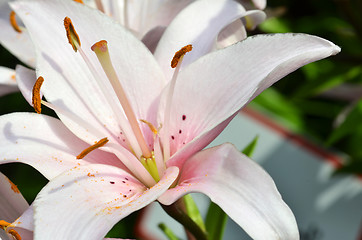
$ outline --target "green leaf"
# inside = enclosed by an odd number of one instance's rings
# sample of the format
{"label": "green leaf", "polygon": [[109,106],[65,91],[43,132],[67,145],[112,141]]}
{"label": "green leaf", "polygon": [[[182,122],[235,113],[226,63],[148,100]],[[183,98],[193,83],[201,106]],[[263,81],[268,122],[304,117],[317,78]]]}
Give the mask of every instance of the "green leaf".
{"label": "green leaf", "polygon": [[225,213],[219,206],[212,202],[210,202],[210,204],[207,215],[205,225],[206,223],[206,229],[208,233],[209,239],[210,240],[221,240],[224,232],[228,217]]}
{"label": "green leaf", "polygon": [[195,203],[191,195],[189,194],[188,194],[183,197],[183,198],[187,213],[194,222],[195,222],[204,232],[206,228],[201,215],[196,204]]}
{"label": "green leaf", "polygon": [[180,240],[172,231],[171,229],[167,227],[164,223],[160,223],[158,226],[163,232],[167,237],[170,240]]}
{"label": "green leaf", "polygon": [[362,127],[361,123],[362,115],[362,101],[359,101],[344,121],[339,127],[334,130],[328,139],[327,144],[330,145],[335,143],[345,137],[349,135],[354,135],[362,132]]}
{"label": "green leaf", "polygon": [[254,152],[256,146],[259,138],[258,134],[242,151],[242,153],[243,153],[248,156],[250,157]]}

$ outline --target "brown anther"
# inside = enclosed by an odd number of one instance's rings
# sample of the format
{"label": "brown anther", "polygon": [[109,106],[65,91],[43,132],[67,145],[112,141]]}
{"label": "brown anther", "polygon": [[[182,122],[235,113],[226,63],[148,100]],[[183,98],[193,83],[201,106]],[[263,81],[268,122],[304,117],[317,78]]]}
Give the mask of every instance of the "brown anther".
{"label": "brown anther", "polygon": [[98,42],[96,42],[96,43],[92,45],[91,49],[92,51],[101,50],[99,51],[104,52],[108,51],[107,41],[106,40],[102,40]]}
{"label": "brown anther", "polygon": [[43,77],[40,76],[36,81],[33,87],[32,92],[32,103],[34,108],[36,112],[40,114],[41,112],[41,100],[40,89],[44,81]]}
{"label": "brown anther", "polygon": [[22,31],[17,23],[16,19],[16,15],[14,11],[11,11],[10,14],[10,23],[13,28],[16,32],[21,33]]}
{"label": "brown anther", "polygon": [[9,223],[3,220],[0,220],[0,229],[6,230],[7,227],[11,225],[11,223]]}
{"label": "brown anther", "polygon": [[74,27],[70,18],[69,17],[65,17],[64,20],[64,26],[66,30],[66,33],[68,41],[71,45],[74,51],[77,52],[77,50],[81,45],[81,43],[78,35]]}
{"label": "brown anther", "polygon": [[104,138],[100,140],[93,145],[89,147],[84,150],[75,158],[80,159],[82,159],[83,158],[92,151],[105,145],[109,140],[106,138]]}
{"label": "brown anther", "polygon": [[15,229],[11,229],[7,232],[10,234],[17,240],[21,240],[22,239],[19,233],[14,230]]}
{"label": "brown anther", "polygon": [[82,0],[72,0],[79,3],[84,4]]}
{"label": "brown anther", "polygon": [[175,54],[171,62],[171,67],[174,68],[177,66],[180,60],[186,53],[191,51],[192,49],[192,45],[190,44],[186,46],[185,46],[175,53]]}
{"label": "brown anther", "polygon": [[140,121],[146,124],[147,124],[150,129],[155,135],[158,134],[158,129],[156,129],[156,127],[151,123],[145,120],[141,119],[140,120]]}

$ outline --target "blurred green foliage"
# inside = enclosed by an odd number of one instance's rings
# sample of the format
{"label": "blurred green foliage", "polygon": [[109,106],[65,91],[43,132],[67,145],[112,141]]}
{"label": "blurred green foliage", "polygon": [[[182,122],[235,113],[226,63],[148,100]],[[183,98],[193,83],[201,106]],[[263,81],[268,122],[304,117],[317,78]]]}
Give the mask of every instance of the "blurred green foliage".
{"label": "blurred green foliage", "polygon": [[341,173],[362,174],[362,125],[362,103],[360,99],[362,95],[362,27],[362,1],[358,0],[307,0],[303,1],[269,0],[267,11],[269,18],[256,30],[255,34],[263,33],[296,32],[316,35],[328,39],[341,47],[342,51],[338,55],[308,65],[289,75],[264,92],[253,101],[251,105],[269,114],[291,130],[299,133],[326,147],[342,152],[345,157],[345,165],[336,172]]}

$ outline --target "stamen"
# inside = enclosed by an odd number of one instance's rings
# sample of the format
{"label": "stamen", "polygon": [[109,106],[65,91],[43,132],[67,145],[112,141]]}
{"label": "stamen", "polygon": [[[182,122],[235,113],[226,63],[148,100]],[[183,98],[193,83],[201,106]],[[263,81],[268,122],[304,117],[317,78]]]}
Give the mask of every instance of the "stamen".
{"label": "stamen", "polygon": [[16,32],[21,33],[22,31],[21,29],[17,23],[16,19],[16,15],[14,11],[11,11],[10,14],[10,23],[13,28]]}
{"label": "stamen", "polygon": [[172,97],[173,95],[176,82],[183,58],[186,53],[192,50],[192,46],[191,44],[182,48],[178,51],[175,54],[171,62],[171,67],[174,68],[176,67],[174,73],[170,82],[169,90],[167,96],[164,119],[164,127],[162,136],[162,140],[164,159],[165,162],[169,159],[171,155],[170,146],[170,140],[168,135],[169,133],[169,126],[171,109],[172,101]]}
{"label": "stamen", "polygon": [[40,76],[36,81],[33,87],[32,92],[32,103],[35,110],[39,115],[41,112],[41,102],[40,89],[44,81],[43,77]]}
{"label": "stamen", "polygon": [[0,227],[1,229],[6,230],[6,228],[10,226],[12,224],[10,223],[9,223],[3,220],[0,220]]}
{"label": "stamen", "polygon": [[71,20],[69,17],[65,17],[64,20],[64,26],[66,30],[66,34],[68,39],[68,41],[71,45],[74,51],[77,52],[78,49],[81,45],[81,43],[78,35],[77,32],[76,32]]}
{"label": "stamen", "polygon": [[84,4],[82,0],[72,0],[79,3]]}
{"label": "stamen", "polygon": [[158,129],[156,129],[156,127],[151,123],[145,120],[141,119],[140,120],[140,121],[148,125],[148,126],[153,133],[153,134],[157,135],[158,133]]}
{"label": "stamen", "polygon": [[99,61],[111,84],[125,113],[142,152],[142,155],[148,158],[152,156],[138,124],[137,119],[125,92],[118,78],[111,61],[106,40],[101,40],[93,45],[91,48],[96,54]]}
{"label": "stamen", "polygon": [[181,59],[186,53],[191,51],[192,49],[192,45],[190,44],[186,46],[185,46],[175,53],[175,54],[171,62],[171,67],[174,68],[176,67]]}
{"label": "stamen", "polygon": [[100,140],[93,145],[87,148],[80,153],[76,158],[78,159],[82,159],[88,154],[92,151],[105,145],[109,140],[106,138],[104,138]]}
{"label": "stamen", "polygon": [[7,232],[10,234],[17,240],[21,240],[22,239],[19,233],[17,233],[14,229],[11,229]]}

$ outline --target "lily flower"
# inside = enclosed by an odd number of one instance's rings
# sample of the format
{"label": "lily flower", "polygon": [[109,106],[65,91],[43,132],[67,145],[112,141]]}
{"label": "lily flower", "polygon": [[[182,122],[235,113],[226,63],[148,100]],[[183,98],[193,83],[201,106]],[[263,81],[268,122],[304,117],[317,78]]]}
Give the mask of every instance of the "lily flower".
{"label": "lily flower", "polygon": [[[241,108],[266,88],[289,73],[306,64],[338,53],[341,49],[328,41],[318,37],[302,34],[281,34],[252,37],[231,46],[200,57],[183,66],[193,54],[204,54],[196,50],[198,32],[182,32],[186,35],[196,34],[194,51],[189,44],[176,53],[172,62],[174,69],[172,76],[168,77],[169,69],[160,68],[163,60],[155,58],[148,49],[129,32],[99,12],[70,1],[58,0],[16,1],[11,5],[28,30],[36,49],[38,79],[32,91],[32,99],[38,113],[42,104],[55,110],[60,120],[44,115],[32,113],[15,113],[0,117],[0,126],[3,133],[0,137],[1,163],[22,162],[31,165],[50,180],[34,200],[34,235],[36,239],[101,239],[122,218],[156,200],[167,206],[189,192],[202,192],[217,204],[254,239],[298,239],[299,235],[295,219],[292,212],[282,199],[271,177],[258,165],[229,144],[203,150],[228,124]],[[35,75],[22,67],[18,76],[20,81],[26,81]],[[158,48],[174,47],[167,41],[161,41]],[[41,101],[40,91],[48,101]]]}
{"label": "lily flower", "polygon": [[[177,22],[188,20],[186,21],[192,21],[193,27],[195,22],[205,22],[210,24],[213,22],[218,25],[223,21],[223,28],[218,30],[218,47],[225,47],[245,38],[246,34],[245,28],[252,29],[265,19],[265,14],[257,10],[246,11],[242,5],[231,0],[213,0],[209,1],[205,0],[198,1],[188,0],[148,1],[134,1],[93,0],[84,2],[89,5],[111,17],[131,31],[137,38],[142,40],[152,51],[155,49],[160,38],[168,25],[178,16]],[[35,68],[35,53],[33,45],[26,28],[21,22],[13,11],[7,6],[13,1],[7,0],[2,0],[0,3],[0,26],[2,33],[0,36],[0,43],[22,62],[33,69]],[[0,96],[13,92],[18,90],[15,80],[16,76],[15,70],[3,67],[0,68]],[[198,24],[198,28],[205,28],[211,26]],[[82,0],[73,0],[79,4],[83,4]],[[33,85],[35,81],[31,81],[28,85]],[[225,9],[224,6],[230,6]]]}

